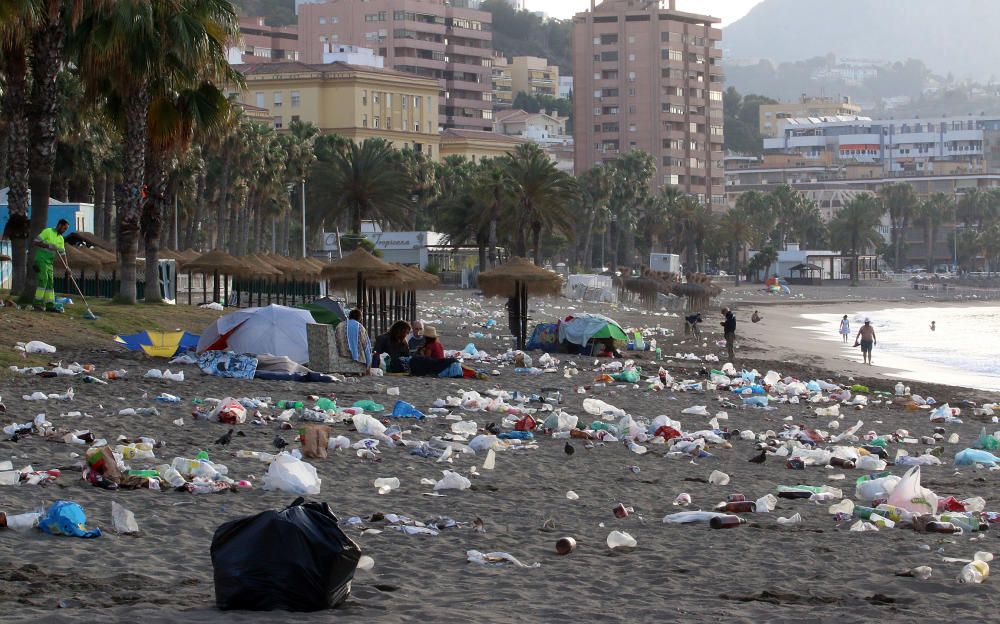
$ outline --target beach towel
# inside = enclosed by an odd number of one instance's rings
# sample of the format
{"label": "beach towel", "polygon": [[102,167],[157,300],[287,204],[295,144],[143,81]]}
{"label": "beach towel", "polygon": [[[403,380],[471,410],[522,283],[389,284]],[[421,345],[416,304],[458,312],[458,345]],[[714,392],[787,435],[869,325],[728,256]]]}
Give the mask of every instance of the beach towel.
{"label": "beach towel", "polygon": [[342,357],[346,357],[370,367],[372,363],[372,349],[368,334],[363,326],[356,320],[350,319],[345,322],[338,324],[335,330],[335,336],[338,352]]}
{"label": "beach towel", "polygon": [[258,363],[257,358],[247,354],[239,354],[229,351],[206,351],[198,356],[198,366],[205,374],[227,378],[244,379],[253,379]]}

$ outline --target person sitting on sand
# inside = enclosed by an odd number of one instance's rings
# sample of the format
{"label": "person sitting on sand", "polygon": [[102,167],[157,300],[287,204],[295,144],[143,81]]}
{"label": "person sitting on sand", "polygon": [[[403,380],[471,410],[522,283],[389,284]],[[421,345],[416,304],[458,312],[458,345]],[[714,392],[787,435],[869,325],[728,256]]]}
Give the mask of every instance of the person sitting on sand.
{"label": "person sitting on sand", "polygon": [[424,330],[423,322],[418,319],[412,322],[412,334],[408,342],[409,349],[415,352],[424,346],[425,340],[423,332]]}
{"label": "person sitting on sand", "polygon": [[616,350],[613,338],[602,338],[598,339],[593,339],[593,353],[595,357],[621,358],[621,354]]}
{"label": "person sitting on sand", "polygon": [[756,309],[752,315],[751,319],[752,323],[759,323],[762,319],[763,318]]}
{"label": "person sitting on sand", "polygon": [[418,353],[423,357],[434,360],[440,360],[444,359],[444,351],[443,346],[438,339],[438,335],[435,327],[431,326],[425,326],[423,335],[426,343],[419,349]]}
{"label": "person sitting on sand", "polygon": [[865,319],[864,324],[856,336],[855,347],[860,345],[863,357],[863,363],[872,364],[871,360],[873,347],[877,342],[876,335],[873,327],[870,323],[870,319]]}
{"label": "person sitting on sand", "polygon": [[848,319],[848,315],[845,314],[840,322],[840,326],[839,331],[842,336],[844,344],[848,342],[848,338],[850,331],[850,323]]}
{"label": "person sitting on sand", "polygon": [[381,353],[388,356],[387,372],[392,373],[407,372],[404,358],[408,359],[410,355],[410,349],[406,339],[411,327],[408,322],[401,320],[394,323],[386,334],[379,336],[372,351],[377,355],[373,359],[378,364],[381,360]]}
{"label": "person sitting on sand", "polygon": [[355,308],[348,314],[348,319],[338,324],[335,330],[335,340],[339,354],[343,357],[348,358],[365,365],[370,368],[372,364],[372,353],[370,340],[366,330],[361,323],[362,313],[360,309]]}

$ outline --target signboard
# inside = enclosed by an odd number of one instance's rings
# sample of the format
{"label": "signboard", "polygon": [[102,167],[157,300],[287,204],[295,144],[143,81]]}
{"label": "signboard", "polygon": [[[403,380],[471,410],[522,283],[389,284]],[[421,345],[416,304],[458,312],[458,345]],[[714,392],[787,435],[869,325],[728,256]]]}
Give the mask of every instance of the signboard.
{"label": "signboard", "polygon": [[[385,251],[418,249],[424,247],[427,242],[427,232],[364,232],[363,235],[374,244],[377,249]],[[337,251],[337,234],[333,232],[325,232],[323,236],[323,251]]]}

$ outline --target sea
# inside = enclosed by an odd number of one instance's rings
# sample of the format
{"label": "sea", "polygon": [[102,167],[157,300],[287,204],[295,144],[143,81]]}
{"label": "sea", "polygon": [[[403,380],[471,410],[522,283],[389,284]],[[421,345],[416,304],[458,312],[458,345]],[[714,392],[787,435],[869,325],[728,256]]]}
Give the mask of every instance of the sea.
{"label": "sea", "polygon": [[[805,314],[801,316],[810,323],[800,328],[814,333],[817,338],[842,343],[844,353],[861,360],[860,348],[854,347],[854,338],[866,319],[870,320],[875,329],[877,341],[872,360],[875,366],[893,369],[889,376],[901,379],[953,385],[1000,392],[1000,306],[944,307],[873,309],[869,310],[845,309],[841,314]],[[848,315],[851,331],[848,343],[844,344],[838,330],[843,313]],[[933,320],[936,329],[929,328]]]}

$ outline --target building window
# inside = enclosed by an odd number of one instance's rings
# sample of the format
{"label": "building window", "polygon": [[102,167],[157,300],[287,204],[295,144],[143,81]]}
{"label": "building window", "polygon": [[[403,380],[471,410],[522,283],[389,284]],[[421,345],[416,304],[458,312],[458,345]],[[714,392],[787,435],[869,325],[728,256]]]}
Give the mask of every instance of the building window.
{"label": "building window", "polygon": [[368,102],[368,93],[366,89],[363,89],[361,93],[361,102],[363,106],[367,106]]}
{"label": "building window", "polygon": [[367,114],[363,114],[362,119],[362,127],[364,128],[368,128],[368,116]]}
{"label": "building window", "polygon": [[629,87],[628,90],[628,95],[633,97],[636,95],[636,91],[634,87]]}
{"label": "building window", "polygon": [[283,101],[283,95],[281,91],[276,91],[273,95],[273,104],[274,108],[278,108],[282,107]]}
{"label": "building window", "polygon": [[262,92],[255,92],[255,105],[259,108],[265,108],[265,94]]}
{"label": "building window", "polygon": [[637,131],[637,126],[634,124],[630,124],[629,127],[629,132],[631,132],[633,133]]}
{"label": "building window", "polygon": [[632,105],[631,104],[628,108],[629,115],[630,114],[636,114],[636,106]]}
{"label": "building window", "polygon": [[635,60],[636,59],[635,54],[629,54],[628,57],[628,59],[630,62]]}
{"label": "building window", "polygon": [[600,53],[598,60],[602,62],[614,62],[618,61],[618,51],[608,51]]}
{"label": "building window", "polygon": [[330,24],[335,24],[339,23],[339,17],[335,16],[329,18]]}
{"label": "building window", "polygon": [[300,120],[300,116],[298,115],[292,115],[291,118],[291,122],[299,122]]}
{"label": "building window", "polygon": [[379,94],[379,92],[375,91],[372,92],[372,97],[373,103],[374,105],[378,105],[380,101]]}
{"label": "building window", "polygon": [[632,44],[635,43],[636,39],[634,35],[630,35],[629,37],[628,35],[628,43]]}
{"label": "building window", "polygon": [[669,32],[661,32],[660,35],[661,42],[667,42],[670,40],[670,36]]}
{"label": "building window", "polygon": [[298,91],[291,91],[291,106],[296,107],[300,106],[301,101],[300,92]]}
{"label": "building window", "polygon": [[373,118],[372,127],[378,129],[376,128],[380,128],[380,120],[379,116],[374,116]]}
{"label": "building window", "polygon": [[320,17],[319,20],[319,24],[321,25],[325,25],[327,22],[327,18],[323,17]]}
{"label": "building window", "polygon": [[679,176],[676,174],[668,174],[663,177],[663,183],[669,185],[673,185],[675,186],[679,184]]}
{"label": "building window", "polygon": [[392,125],[391,116],[386,116],[385,121],[386,129],[392,130]]}
{"label": "building window", "polygon": [[628,77],[628,81],[631,82],[635,82],[636,78],[636,72],[629,72]]}
{"label": "building window", "polygon": [[408,99],[405,95],[401,97],[401,106],[403,110],[406,110],[408,105]]}
{"label": "building window", "polygon": [[709,90],[709,99],[712,101],[716,101],[721,102],[723,98],[721,91]]}
{"label": "building window", "polygon": [[683,61],[683,56],[682,52],[678,50],[668,49],[661,49],[661,57],[663,60],[674,61]]}
{"label": "building window", "polygon": [[283,120],[282,116],[275,116],[273,117],[274,127],[276,129],[282,129],[283,127]]}
{"label": "building window", "polygon": [[420,133],[420,123],[418,122],[414,122],[414,132]]}

